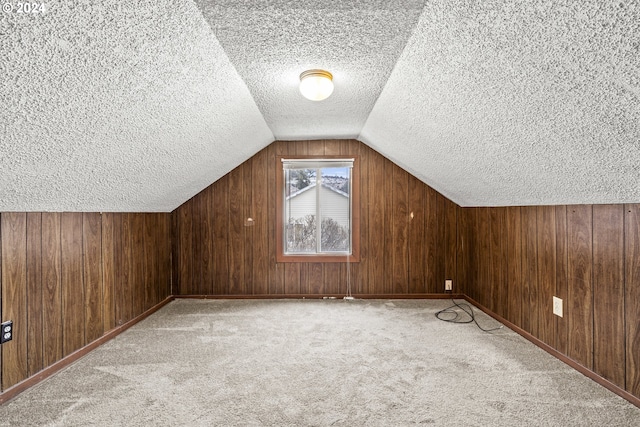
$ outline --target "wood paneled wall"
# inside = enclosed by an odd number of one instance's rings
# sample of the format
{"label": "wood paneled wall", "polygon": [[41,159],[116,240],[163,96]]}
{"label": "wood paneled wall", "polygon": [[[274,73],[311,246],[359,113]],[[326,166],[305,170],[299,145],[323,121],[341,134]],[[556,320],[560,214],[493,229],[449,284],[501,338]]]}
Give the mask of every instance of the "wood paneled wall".
{"label": "wood paneled wall", "polygon": [[[596,205],[484,208],[465,208],[460,210],[459,264],[465,268],[459,278],[466,294],[483,305],[577,362],[635,396],[640,396],[640,204],[626,205]],[[563,299],[564,317],[555,316],[552,312],[553,295]]]}
{"label": "wood paneled wall", "polygon": [[[346,294],[348,281],[354,294],[385,295],[443,293],[445,279],[452,279],[456,287],[457,266],[456,262],[457,216],[459,207],[367,146],[355,140],[321,140],[317,141],[276,141],[172,212],[175,292],[179,295],[310,295]],[[360,263],[276,263],[276,184],[276,155],[357,155],[360,162]],[[251,216],[255,225],[246,228],[243,221]]]}
{"label": "wood paneled wall", "polygon": [[14,321],[14,338],[1,346],[1,383],[3,391],[49,366],[100,337],[107,332],[139,315],[171,295],[170,214],[86,213],[1,213],[0,218],[0,241],[1,319]]}

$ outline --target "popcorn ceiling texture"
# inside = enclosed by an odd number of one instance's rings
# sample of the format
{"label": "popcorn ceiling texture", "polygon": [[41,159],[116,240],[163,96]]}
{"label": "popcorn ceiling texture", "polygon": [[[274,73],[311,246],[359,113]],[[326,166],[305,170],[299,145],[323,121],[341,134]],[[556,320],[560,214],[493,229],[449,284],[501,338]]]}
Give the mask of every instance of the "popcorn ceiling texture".
{"label": "popcorn ceiling texture", "polygon": [[[204,1],[48,1],[45,15],[0,12],[0,211],[171,211],[274,140],[357,137],[460,205],[473,206],[640,202],[640,1],[565,0],[409,1]],[[332,71],[337,88],[329,99],[316,104],[298,94],[298,76],[304,69],[321,67]]]}
{"label": "popcorn ceiling texture", "polygon": [[466,206],[608,203],[640,202],[640,1],[517,1],[429,1],[414,32],[360,135],[361,139],[457,203]]}
{"label": "popcorn ceiling texture", "polygon": [[[425,0],[404,1],[399,4],[382,0],[356,1],[328,0],[300,0],[218,1],[196,0],[204,16],[232,62],[246,82],[257,104],[277,139],[354,138],[358,135],[409,37],[422,11]],[[300,72],[314,68],[326,69],[334,75],[335,91],[326,101],[316,102],[303,98],[298,89]]]}
{"label": "popcorn ceiling texture", "polygon": [[0,211],[170,211],[274,140],[273,136],[244,83],[231,64],[193,2],[155,1],[151,2],[88,2],[48,1],[46,14],[1,13],[0,18],[0,50],[1,74]]}

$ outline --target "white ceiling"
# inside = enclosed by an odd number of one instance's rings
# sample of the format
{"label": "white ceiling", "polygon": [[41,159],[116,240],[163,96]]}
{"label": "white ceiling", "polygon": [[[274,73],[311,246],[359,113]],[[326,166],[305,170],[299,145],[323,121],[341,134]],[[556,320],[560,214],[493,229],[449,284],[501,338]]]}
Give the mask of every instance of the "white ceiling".
{"label": "white ceiling", "polygon": [[[640,202],[640,2],[591,0],[397,1],[169,1],[48,1],[45,14],[0,13],[0,211],[170,211],[276,139],[358,138],[462,206]],[[319,103],[304,100],[297,91],[298,75],[307,68],[325,68],[334,73],[336,88],[330,99]]]}

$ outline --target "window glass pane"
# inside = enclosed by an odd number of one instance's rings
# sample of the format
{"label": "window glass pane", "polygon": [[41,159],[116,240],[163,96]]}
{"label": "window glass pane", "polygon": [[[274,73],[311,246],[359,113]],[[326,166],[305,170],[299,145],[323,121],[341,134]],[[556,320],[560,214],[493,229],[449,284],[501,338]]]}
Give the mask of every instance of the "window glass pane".
{"label": "window glass pane", "polygon": [[292,169],[285,172],[285,253],[315,253],[317,249],[316,212],[316,195],[314,190],[316,183],[316,169]]}
{"label": "window glass pane", "polygon": [[321,243],[320,248],[320,252],[348,252],[350,244],[350,199],[349,195],[350,189],[350,174],[351,168],[345,167],[338,168],[325,168],[321,169],[322,184],[320,190]]}
{"label": "window glass pane", "polygon": [[284,227],[284,250],[286,254],[342,253],[347,254],[351,252],[351,166],[340,163],[328,164],[332,167],[321,167],[321,161],[314,161],[311,167],[294,168],[291,164],[283,170],[285,180]]}

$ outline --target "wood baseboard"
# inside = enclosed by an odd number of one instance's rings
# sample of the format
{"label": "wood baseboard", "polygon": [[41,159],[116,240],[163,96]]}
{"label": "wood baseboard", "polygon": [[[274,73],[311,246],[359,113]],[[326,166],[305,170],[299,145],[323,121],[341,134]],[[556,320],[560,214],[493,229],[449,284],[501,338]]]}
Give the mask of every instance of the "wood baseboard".
{"label": "wood baseboard", "polygon": [[22,392],[46,379],[69,365],[84,356],[91,351],[115,337],[155,312],[173,300],[174,299],[171,295],[161,302],[135,318],[109,331],[96,340],[88,344],[65,357],[32,376],[20,382],[0,393],[0,405],[12,399]]}
{"label": "wood baseboard", "polygon": [[[346,294],[267,294],[245,295],[238,295],[228,294],[226,295],[176,295],[172,298],[179,299],[317,299],[330,298],[343,299]],[[463,299],[465,295],[459,294],[445,294],[424,293],[420,294],[352,294],[353,298],[358,299],[450,299],[452,298]]]}
{"label": "wood baseboard", "polygon": [[526,339],[574,369],[616,394],[638,407],[640,407],[640,398],[639,398],[587,368],[534,336],[528,332],[493,312],[470,297],[463,295],[464,299],[485,313],[506,326]]}

